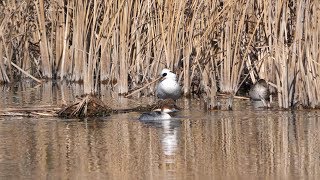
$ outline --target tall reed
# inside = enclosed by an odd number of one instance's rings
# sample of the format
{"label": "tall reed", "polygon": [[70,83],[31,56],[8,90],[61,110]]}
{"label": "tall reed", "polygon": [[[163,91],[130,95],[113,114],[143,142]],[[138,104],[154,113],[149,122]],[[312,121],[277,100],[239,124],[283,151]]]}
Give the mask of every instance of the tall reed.
{"label": "tall reed", "polygon": [[[11,61],[34,76],[45,78],[55,78],[68,81],[81,82],[85,84],[85,94],[97,91],[98,83],[106,83],[113,87],[117,92],[124,93],[156,79],[162,68],[170,68],[178,74],[185,96],[198,91],[215,106],[217,93],[227,93],[231,96],[237,94],[243,81],[254,82],[261,77],[265,79],[276,87],[279,106],[286,108],[293,107],[297,105],[314,108],[319,107],[319,36],[319,23],[320,13],[316,10],[320,7],[320,2],[312,0],[243,0],[239,1],[231,0],[175,1],[171,0],[157,1],[138,0],[102,1],[72,0],[68,1],[58,0],[40,0],[36,1],[1,1],[0,6],[0,82],[10,82],[23,74],[11,66]],[[154,86],[150,86],[149,92],[154,92]]]}

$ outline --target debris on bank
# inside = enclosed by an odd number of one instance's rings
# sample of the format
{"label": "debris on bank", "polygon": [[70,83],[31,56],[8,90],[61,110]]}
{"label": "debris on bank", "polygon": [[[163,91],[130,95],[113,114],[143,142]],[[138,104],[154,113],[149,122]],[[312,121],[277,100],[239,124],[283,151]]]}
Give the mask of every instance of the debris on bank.
{"label": "debris on bank", "polygon": [[108,107],[99,99],[93,95],[89,94],[86,94],[81,96],[81,98],[77,100],[78,101],[74,103],[63,108],[57,112],[57,113],[59,117],[68,118],[74,118],[93,117],[99,117],[108,116],[112,113],[112,109]]}
{"label": "debris on bank", "polygon": [[65,106],[61,108],[61,107],[46,106],[34,107],[9,108],[1,109],[0,112],[0,116],[6,116],[29,117],[50,117],[73,118],[96,117],[101,117],[108,116],[112,114],[126,113],[133,112],[145,112],[160,108],[165,103],[169,104],[176,103],[172,100],[160,100],[156,103],[151,105],[141,106],[141,105],[133,108],[123,109],[113,109],[107,106],[99,99],[93,95],[89,94],[81,96],[78,100],[70,105]]}

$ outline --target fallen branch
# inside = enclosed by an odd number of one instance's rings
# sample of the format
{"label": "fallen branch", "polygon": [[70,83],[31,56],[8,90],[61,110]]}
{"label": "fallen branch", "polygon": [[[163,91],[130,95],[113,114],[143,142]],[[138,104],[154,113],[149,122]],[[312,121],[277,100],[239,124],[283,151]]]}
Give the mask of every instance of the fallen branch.
{"label": "fallen branch", "polygon": [[0,112],[18,112],[22,111],[25,112],[30,111],[30,112],[34,111],[32,112],[39,111],[57,111],[61,110],[61,107],[53,106],[42,106],[40,107],[24,107],[14,108],[12,107],[8,108],[0,109]]}
{"label": "fallen branch", "polygon": [[138,92],[139,92],[144,89],[150,85],[154,83],[163,77],[160,77],[151,82],[146,84],[146,85],[138,89],[133,91],[132,93],[125,95],[126,98],[133,95],[134,94]]}
{"label": "fallen branch", "polygon": [[9,108],[1,109],[0,112],[0,116],[10,116],[29,117],[53,117],[58,116],[57,111],[58,111],[62,108],[56,107],[50,107],[52,108],[46,107],[25,107],[27,108],[21,107],[23,108]]}
{"label": "fallen branch", "polygon": [[42,83],[42,81],[36,78],[27,72],[22,69],[14,63],[12,61],[11,63],[12,65],[20,71],[31,78],[39,83]]}
{"label": "fallen branch", "polygon": [[[250,98],[242,96],[233,96],[233,98],[237,99],[250,100]],[[226,98],[229,98],[230,94],[225,94],[221,93],[219,94],[218,95],[218,96]]]}

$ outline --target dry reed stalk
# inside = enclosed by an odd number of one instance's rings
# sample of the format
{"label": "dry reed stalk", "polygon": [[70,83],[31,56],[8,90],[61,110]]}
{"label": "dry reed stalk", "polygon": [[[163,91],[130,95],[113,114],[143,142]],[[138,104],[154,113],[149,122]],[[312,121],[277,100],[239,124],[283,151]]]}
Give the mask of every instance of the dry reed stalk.
{"label": "dry reed stalk", "polygon": [[37,11],[38,20],[40,29],[39,30],[40,44],[41,62],[41,69],[43,77],[52,78],[52,66],[51,64],[48,49],[49,51],[48,44],[47,31],[46,24],[44,4],[44,0],[39,0],[39,6],[35,3]]}
{"label": "dry reed stalk", "polygon": [[73,19],[72,23],[73,29],[73,53],[73,58],[72,60],[74,65],[72,65],[72,81],[79,81],[84,80],[83,69],[85,61],[86,54],[85,47],[84,42],[85,44],[85,33],[86,35],[85,28],[85,24],[86,20],[85,9],[86,5],[84,3],[78,2],[74,2],[73,6],[74,6],[72,14],[73,14],[72,19]]}
{"label": "dry reed stalk", "polygon": [[132,38],[130,38],[130,55],[131,53],[135,54],[135,58],[130,58],[129,61],[129,72],[136,72],[136,75],[131,77],[132,78],[131,87],[132,88],[138,87],[140,78],[142,82],[147,78],[145,74],[146,74],[147,71],[143,71],[145,70],[143,66],[147,66],[149,65],[149,61],[147,60],[143,61],[144,57],[146,53],[145,48],[146,45],[141,44],[147,40],[145,39],[149,36],[144,36],[143,31],[142,31],[146,20],[144,17],[146,14],[146,10],[147,5],[143,4],[140,3],[142,2],[137,2],[132,5],[134,6],[132,12],[133,13],[132,18],[133,19],[132,24]]}
{"label": "dry reed stalk", "polygon": [[130,29],[131,19],[131,15],[130,17],[131,11],[132,1],[127,1],[124,5],[121,15],[119,18],[119,36],[120,45],[119,49],[120,53],[119,62],[119,88],[118,86],[119,93],[127,93],[128,91],[128,63],[129,55],[128,57],[129,51],[128,47],[129,43],[129,34],[128,30]]}
{"label": "dry reed stalk", "polygon": [[[59,66],[57,67],[58,75],[62,81],[62,79],[64,79],[66,73],[66,69],[65,69],[68,64],[69,59],[67,58],[68,52],[68,48],[69,44],[68,41],[69,25],[70,21],[69,23],[70,14],[69,16],[70,8],[67,8],[66,15],[66,19],[64,19],[64,14],[61,8],[60,10],[59,8],[57,17],[58,15],[56,38],[56,43],[60,43],[58,44],[60,45],[56,44],[56,58],[59,58],[55,61],[59,60],[58,63]],[[58,1],[58,6],[62,8],[63,6],[63,1],[59,0],[61,1]],[[66,20],[65,21],[65,22],[62,21]]]}
{"label": "dry reed stalk", "polygon": [[5,62],[4,64],[3,48],[2,38],[0,36],[0,82],[8,82],[9,84],[10,80],[7,74],[6,73],[5,64],[4,66]]}
{"label": "dry reed stalk", "polygon": [[[316,107],[319,106],[320,100],[319,96],[320,86],[319,68],[319,56],[320,54],[318,50],[319,46],[318,42],[320,42],[319,38],[320,33],[319,32],[320,27],[319,23],[317,23],[320,18],[320,13],[315,9],[319,8],[319,5],[317,6],[310,4],[312,3],[308,4],[311,10],[315,13],[315,17],[312,15],[306,13],[305,11],[308,22],[309,22],[307,27],[306,28],[310,29],[309,33],[307,34],[306,32],[305,37],[305,39],[307,39],[310,41],[307,41],[309,46],[308,45],[309,49],[307,51],[307,59],[309,59],[309,66],[311,70],[312,68],[312,76],[314,81],[313,86],[314,84],[313,89],[314,95],[312,101],[311,99],[312,104],[312,107]],[[307,38],[308,34],[310,38]]]}
{"label": "dry reed stalk", "polygon": [[221,81],[220,84],[221,91],[233,94],[235,94],[238,86],[243,67],[244,62],[243,58],[246,58],[240,56],[240,41],[244,40],[242,36],[244,32],[243,30],[244,26],[244,19],[246,16],[246,12],[248,7],[248,3],[244,4],[244,6],[240,6],[239,10],[239,4],[233,3],[231,5],[230,12],[227,17],[225,24],[225,29],[222,36],[222,47],[227,51],[221,54],[221,59],[223,59],[220,74]]}
{"label": "dry reed stalk", "polygon": [[[104,14],[99,33],[99,37],[98,44],[100,47],[102,52],[110,52],[107,54],[107,59],[101,59],[101,61],[107,61],[107,62],[99,62],[103,64],[103,66],[100,65],[101,68],[106,67],[108,68],[106,69],[109,73],[105,73],[105,70],[100,72],[104,72],[104,74],[108,74],[108,78],[101,78],[102,81],[108,79],[110,84],[114,85],[114,80],[119,79],[118,69],[117,68],[119,56],[118,45],[118,39],[116,38],[119,33],[117,33],[116,29],[119,16],[122,11],[123,8],[126,1],[122,0],[118,5],[119,6],[115,6],[112,1],[109,1],[108,6],[106,3],[105,5],[107,9],[105,13]],[[107,60],[108,59],[110,59],[109,62]],[[108,47],[108,49],[105,48]]]}
{"label": "dry reed stalk", "polygon": [[[181,20],[183,16],[182,12],[181,14],[181,9],[184,5],[184,1],[177,2],[168,0],[170,1],[164,1],[163,7],[161,4],[158,4],[159,26],[160,26],[161,40],[162,45],[165,55],[165,62],[164,66],[160,66],[161,68],[166,67],[170,69],[174,69],[175,62],[179,59],[179,46],[178,41],[179,29],[181,28],[182,24]],[[163,13],[160,11],[166,11],[169,13]]]}
{"label": "dry reed stalk", "polygon": [[[210,86],[209,72],[208,65],[206,65],[202,71],[201,77],[202,75],[202,80],[201,85],[204,90],[204,91],[206,94],[207,98],[205,98],[207,105],[208,103],[208,108],[216,109],[215,97],[216,95],[214,89],[211,89]],[[213,87],[212,85],[211,87]]]}
{"label": "dry reed stalk", "polygon": [[[183,91],[184,95],[188,96],[190,94],[192,74],[190,74],[191,67],[189,62],[193,60],[192,58],[193,46],[194,46],[193,41],[195,25],[196,17],[193,13],[197,14],[201,6],[199,4],[197,7],[193,8],[191,3],[193,2],[189,1],[185,4],[184,10],[185,9],[186,9],[185,16],[185,25],[184,30],[185,28],[186,36],[182,39],[184,39],[185,43],[182,49],[183,49],[183,54],[185,58],[184,60],[183,67],[183,76],[184,82]],[[195,3],[196,4],[197,0]]]}
{"label": "dry reed stalk", "polygon": [[[54,6],[56,10],[56,11],[53,15],[53,17],[55,28],[52,28],[52,31],[54,31],[55,36],[52,35],[52,38],[54,38],[54,41],[52,41],[53,45],[51,46],[55,47],[55,60],[54,58],[55,66],[56,71],[57,69],[57,74],[64,76],[64,73],[65,72],[61,73],[59,67],[60,62],[62,67],[65,63],[60,61],[65,58],[64,57],[65,53],[64,48],[66,46],[65,42],[66,36],[66,32],[68,32],[68,8],[66,13],[67,19],[65,19],[64,8],[64,1],[62,0],[57,0],[55,5]],[[60,69],[63,69],[64,72],[64,69],[64,67]]]}
{"label": "dry reed stalk", "polygon": [[[88,51],[86,55],[85,56],[83,65],[84,79],[83,81],[85,85],[84,88],[84,92],[87,93],[94,93],[97,86],[96,85],[94,78],[94,73],[96,68],[95,49],[96,37],[95,39],[96,27],[96,23],[98,23],[97,19],[98,15],[98,10],[97,3],[98,2],[94,1],[93,2],[89,2],[87,6],[83,7],[85,8],[88,6],[86,14],[87,15],[86,19],[87,21],[85,24],[86,34],[85,32],[86,36],[90,38],[84,43],[85,51]],[[92,12],[92,14],[90,17],[90,12]],[[93,8],[91,7],[89,6],[93,6]]]}
{"label": "dry reed stalk", "polygon": [[[285,64],[286,66],[285,60],[286,62],[286,51],[284,47],[282,46],[284,41],[283,40],[283,35],[285,30],[284,21],[285,17],[281,17],[285,14],[285,9],[283,9],[283,4],[278,1],[276,1],[274,5],[275,12],[271,9],[273,8],[266,9],[265,12],[266,17],[265,17],[264,21],[268,21],[264,23],[266,31],[270,33],[270,34],[274,34],[276,36],[271,36],[270,41],[268,41],[268,45],[270,49],[272,55],[274,59],[273,63],[274,67],[278,69],[277,73],[275,73],[276,79],[274,79],[277,83],[277,89],[279,100],[278,100],[280,108],[281,107],[283,107],[285,99],[284,100],[282,94],[284,93],[285,89],[283,85],[283,74],[286,69]],[[268,2],[264,2],[267,7],[274,6]],[[280,31],[278,32],[274,32],[276,28]],[[282,15],[281,11],[283,11]]]}
{"label": "dry reed stalk", "polygon": [[109,44],[108,43],[107,39],[103,38],[101,41],[101,44],[107,44],[106,49],[103,51],[101,51],[100,67],[100,78],[101,82],[107,82],[108,79],[110,82],[110,75],[111,65],[112,61],[110,56],[111,52],[112,46]]}
{"label": "dry reed stalk", "polygon": [[[235,94],[238,91],[242,83],[243,82],[239,83],[240,82],[241,72],[243,69],[244,63],[246,64],[248,68],[249,74],[254,85],[255,81],[256,83],[256,78],[254,74],[254,68],[252,64],[255,64],[253,63],[252,63],[249,55],[248,55],[250,50],[250,46],[252,45],[253,40],[255,36],[255,34],[259,26],[262,19],[262,15],[258,20],[255,26],[252,34],[248,43],[248,45],[246,45],[246,49],[243,57],[245,58],[249,58],[245,61],[242,61],[241,66],[240,73],[238,72],[237,82],[238,86],[236,90],[235,89]],[[260,77],[262,76],[257,76]]]}
{"label": "dry reed stalk", "polygon": [[[240,77],[242,73],[244,61],[245,56],[243,57],[239,54],[241,54],[241,41],[246,41],[248,35],[245,34],[245,28],[244,30],[245,24],[245,17],[247,16],[247,12],[249,5],[249,1],[247,1],[244,5],[244,6],[241,12],[241,18],[239,19],[239,23],[237,29],[236,43],[234,49],[235,49],[233,55],[232,73],[231,82],[234,96],[237,91],[238,85],[240,82]],[[250,43],[249,41],[249,45],[250,47]]]}
{"label": "dry reed stalk", "polygon": [[21,64],[22,69],[23,69],[30,74],[32,74],[32,65],[31,63],[30,56],[28,56],[29,52],[28,54],[29,50],[29,43],[28,41],[24,41],[23,51],[24,53],[23,58],[21,63],[22,65]]}
{"label": "dry reed stalk", "polygon": [[101,4],[107,8],[105,9],[103,19],[101,24],[102,28],[99,32],[98,38],[99,36],[100,40],[100,43],[96,43],[100,46],[101,52],[101,57],[99,66],[100,68],[100,81],[106,83],[107,80],[110,80],[110,76],[109,78],[110,72],[111,62],[111,58],[110,56],[112,47],[109,42],[109,38],[108,40],[106,36],[105,38],[105,32],[103,31],[107,31],[110,32],[110,30],[106,30],[103,28],[107,26],[103,25],[105,24],[109,21],[108,20],[106,17],[111,16],[111,9],[109,4],[107,3],[111,3],[111,1],[109,2],[107,1],[103,4]]}
{"label": "dry reed stalk", "polygon": [[[298,74],[296,72],[297,70],[302,71],[300,72],[304,74],[304,70],[299,67],[299,61],[301,62],[303,59],[303,54],[304,48],[301,40],[303,36],[303,29],[304,24],[303,22],[304,16],[300,8],[297,8],[296,12],[297,14],[296,21],[296,25],[297,25],[294,38],[293,43],[290,48],[289,55],[288,69],[288,73],[286,78],[287,86],[288,91],[286,92],[285,97],[287,97],[287,101],[284,107],[288,108],[288,107],[293,105],[295,98],[296,85],[294,79],[296,79]],[[302,2],[301,0],[300,3]],[[298,57],[297,55],[298,52]]]}
{"label": "dry reed stalk", "polygon": [[312,108],[319,106],[319,100],[318,96],[319,92],[319,76],[317,75],[319,70],[319,64],[314,59],[318,60],[317,50],[319,46],[317,41],[319,38],[318,30],[319,26],[317,23],[317,19],[319,19],[319,13],[316,13],[316,16],[309,14],[304,9],[310,7],[310,9],[316,8],[308,1],[302,2],[298,6],[300,18],[299,22],[303,29],[299,31],[299,42],[299,48],[297,52],[300,52],[298,58],[299,56],[299,72],[301,72],[301,78],[304,82],[305,86],[299,86],[298,91],[303,91],[297,94],[300,95],[296,97],[297,101],[300,100],[304,106],[308,106]]}

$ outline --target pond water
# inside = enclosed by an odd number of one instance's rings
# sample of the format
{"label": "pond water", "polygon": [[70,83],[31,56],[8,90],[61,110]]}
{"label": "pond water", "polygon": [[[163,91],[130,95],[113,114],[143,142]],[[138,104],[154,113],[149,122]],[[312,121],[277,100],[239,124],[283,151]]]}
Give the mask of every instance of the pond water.
{"label": "pond water", "polygon": [[[239,100],[235,102],[234,111],[205,111],[201,99],[179,99],[178,104],[182,109],[174,120],[145,123],[138,120],[139,113],[116,114],[108,117],[100,118],[75,119],[8,117],[0,117],[0,179],[170,179],[306,179],[320,179],[320,126],[319,119],[320,111],[313,110],[295,111],[266,110],[253,108],[250,101]],[[38,86],[27,82],[10,86],[0,86],[0,108],[13,107],[34,107],[50,105],[59,105],[71,102],[82,93],[82,86],[65,84],[55,85],[49,83]],[[112,107],[122,108],[137,104],[150,103],[154,98],[126,99],[117,97],[116,93],[110,93],[107,87],[101,87],[101,99]]]}

